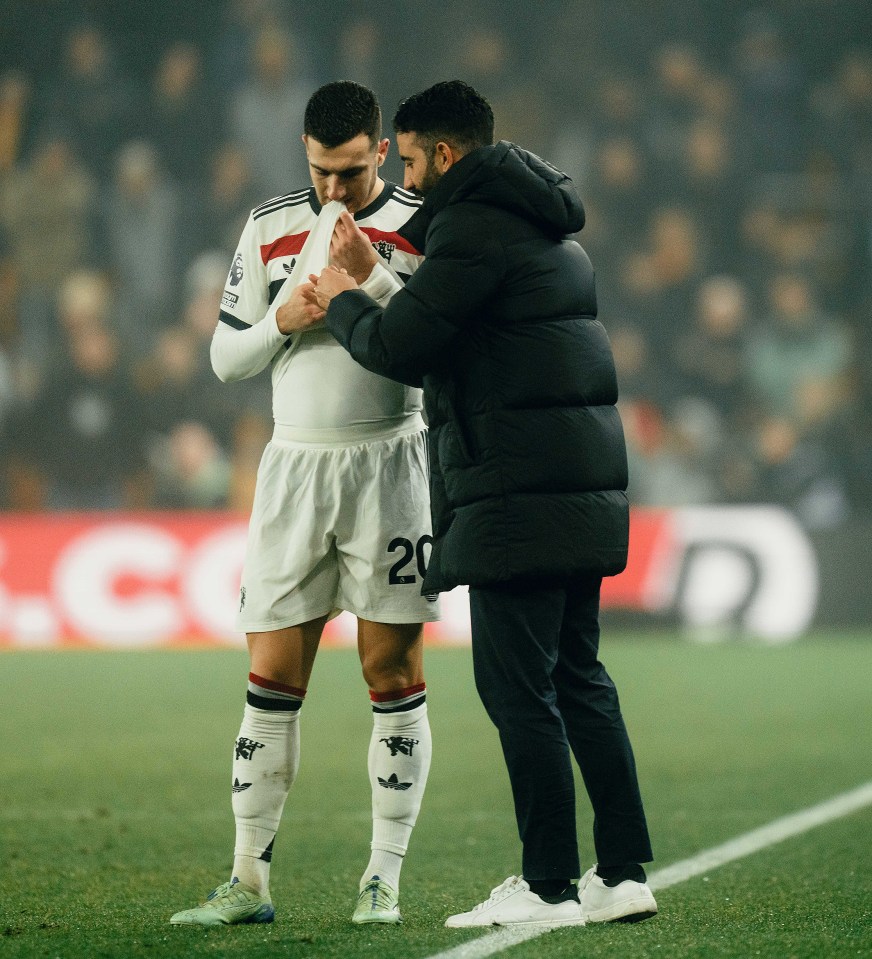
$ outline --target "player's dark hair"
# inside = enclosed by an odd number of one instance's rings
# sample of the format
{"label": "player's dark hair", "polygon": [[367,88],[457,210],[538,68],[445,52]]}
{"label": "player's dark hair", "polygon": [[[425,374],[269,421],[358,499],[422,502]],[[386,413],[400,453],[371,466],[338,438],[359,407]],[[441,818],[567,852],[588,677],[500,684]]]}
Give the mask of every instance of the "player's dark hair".
{"label": "player's dark hair", "polygon": [[319,88],[309,99],[304,113],[304,132],[328,148],[335,148],[353,139],[362,133],[367,135],[373,145],[381,138],[381,113],[375,94],[367,88],[352,81],[338,81],[329,83]]}
{"label": "player's dark hair", "polygon": [[438,141],[442,141],[464,154],[479,147],[493,144],[494,118],[489,102],[472,87],[458,79],[438,83],[401,101],[393,120],[394,129],[399,133],[411,133],[426,146],[429,153]]}

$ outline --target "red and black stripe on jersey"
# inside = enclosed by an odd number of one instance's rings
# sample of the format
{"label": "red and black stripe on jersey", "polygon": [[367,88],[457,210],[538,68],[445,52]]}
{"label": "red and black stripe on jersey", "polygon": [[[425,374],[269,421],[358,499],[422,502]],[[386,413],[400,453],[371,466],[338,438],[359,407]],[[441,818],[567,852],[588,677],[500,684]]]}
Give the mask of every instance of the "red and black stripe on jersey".
{"label": "red and black stripe on jersey", "polygon": [[[252,221],[296,208],[307,206],[315,218],[322,211],[314,187],[308,187],[269,200],[254,209],[251,215]],[[311,230],[299,229],[273,238],[256,246],[256,252],[265,268],[274,260],[297,256],[301,251]],[[395,184],[386,182],[384,188],[374,201],[354,214],[355,221],[363,223],[389,203],[409,209],[410,215],[421,206],[421,198]],[[419,251],[396,229],[386,230],[363,224],[362,229],[378,252],[389,260],[391,251],[399,251],[407,256],[420,257]],[[287,276],[276,276],[267,282],[267,301],[271,306],[286,281]],[[235,329],[247,329],[248,322],[222,309],[218,319]],[[407,282],[411,274],[394,266],[395,272],[402,282]],[[292,259],[290,264],[282,264],[288,276],[294,263]],[[308,218],[295,216],[291,219],[305,222]]]}

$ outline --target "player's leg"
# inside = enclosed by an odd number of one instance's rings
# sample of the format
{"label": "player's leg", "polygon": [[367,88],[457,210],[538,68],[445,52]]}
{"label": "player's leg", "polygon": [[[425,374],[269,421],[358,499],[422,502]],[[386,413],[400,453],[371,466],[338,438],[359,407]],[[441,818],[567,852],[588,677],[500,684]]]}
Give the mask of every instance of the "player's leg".
{"label": "player's leg", "polygon": [[654,899],[646,884],[643,864],[652,858],[645,815],[639,789],[634,758],[614,683],[599,660],[599,577],[579,577],[567,589],[567,602],[560,637],[560,650],[554,676],[558,705],[594,811],[594,844],[599,864],[584,876],[580,889],[582,905],[587,922],[644,919],[658,911]]}
{"label": "player's leg", "polygon": [[334,603],[339,574],[332,539],[333,514],[321,501],[321,490],[329,489],[334,459],[329,451],[302,449],[290,442],[273,438],[264,454],[250,525],[241,585],[237,626],[247,634],[250,658],[247,699],[234,757],[232,801],[237,830],[233,876],[266,896],[272,845],[287,793],[296,773],[299,757],[299,716],[324,624]]}
{"label": "player's leg", "polygon": [[306,693],[326,616],[300,625],[247,635],[251,665],[242,722],[235,743],[232,770],[232,805],[236,827],[234,861],[230,880],[217,888],[201,906],[175,914],[171,919],[172,924],[209,926],[272,921],[274,914],[268,889],[273,846],[287,796],[296,777],[300,753],[299,714]]}
{"label": "player's leg", "polygon": [[373,725],[368,756],[368,768],[371,785],[373,826],[370,859],[361,879],[359,903],[353,918],[355,922],[399,922],[398,895],[401,867],[421,805],[430,766],[432,747],[427,710],[423,665],[423,626],[419,624],[388,624],[359,620],[358,643],[363,675],[370,690],[373,718]]}
{"label": "player's leg", "polygon": [[423,623],[438,618],[437,603],[420,595],[431,538],[425,432],[417,430],[349,449],[341,513],[336,542],[340,580],[338,606],[358,616],[359,648],[363,673],[370,690],[373,724],[368,760],[372,792],[373,831],[371,859],[361,881],[361,897],[354,915],[355,922],[399,922],[396,900],[400,871],[410,834],[418,814],[430,764],[431,744],[422,667]]}
{"label": "player's leg", "polygon": [[300,625],[272,631],[247,634],[251,663],[245,709],[234,752],[232,804],[236,823],[236,839],[233,876],[262,895],[269,896],[269,872],[274,840],[288,793],[295,779],[299,764],[300,746],[299,718],[326,616]]}
{"label": "player's leg", "polygon": [[268,886],[272,844],[287,794],[296,773],[299,754],[299,713],[325,620],[334,603],[338,578],[331,526],[333,517],[320,499],[322,490],[329,487],[330,456],[273,439],[263,454],[251,517],[236,625],[249,638],[250,662],[246,703],[233,755],[232,804],[237,826],[232,878],[216,890],[202,907],[174,915],[171,921],[177,924],[212,925],[271,921],[273,913]]}

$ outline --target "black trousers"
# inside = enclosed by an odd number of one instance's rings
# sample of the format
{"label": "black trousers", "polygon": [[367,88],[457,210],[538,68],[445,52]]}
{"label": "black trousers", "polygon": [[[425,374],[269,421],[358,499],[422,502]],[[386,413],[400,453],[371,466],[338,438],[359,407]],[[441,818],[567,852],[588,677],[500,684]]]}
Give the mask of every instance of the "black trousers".
{"label": "black trousers", "polygon": [[485,709],[498,730],[512,788],[518,829],[523,848],[522,872],[527,880],[580,877],[572,755],[577,762],[594,811],[594,847],[599,864],[645,863],[653,859],[632,750],[614,684],[598,658],[600,577],[581,577],[567,582],[517,581],[486,588],[470,588],[472,645],[476,686]]}

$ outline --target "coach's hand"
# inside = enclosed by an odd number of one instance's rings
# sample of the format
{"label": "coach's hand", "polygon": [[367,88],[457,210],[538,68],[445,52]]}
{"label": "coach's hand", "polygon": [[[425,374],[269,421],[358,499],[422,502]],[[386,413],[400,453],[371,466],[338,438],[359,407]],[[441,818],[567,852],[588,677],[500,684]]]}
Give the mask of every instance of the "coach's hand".
{"label": "coach's hand", "polygon": [[344,269],[340,270],[333,266],[328,266],[322,270],[320,276],[311,274],[309,278],[314,285],[313,296],[319,307],[326,311],[332,299],[340,293],[358,288],[358,284]]}
{"label": "coach's hand", "polygon": [[370,240],[357,225],[351,213],[344,211],[339,217],[336,223],[330,246],[330,260],[333,265],[344,270],[360,284],[368,278],[378,260],[378,256]]}
{"label": "coach's hand", "polygon": [[276,321],[279,331],[285,335],[305,330],[322,321],[325,315],[325,309],[319,305],[314,295],[314,285],[311,281],[299,285],[292,292],[288,301],[280,306],[276,313]]}

